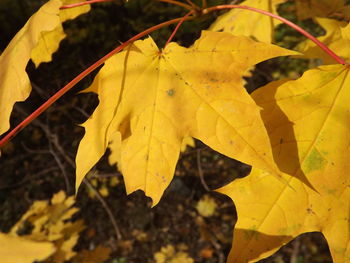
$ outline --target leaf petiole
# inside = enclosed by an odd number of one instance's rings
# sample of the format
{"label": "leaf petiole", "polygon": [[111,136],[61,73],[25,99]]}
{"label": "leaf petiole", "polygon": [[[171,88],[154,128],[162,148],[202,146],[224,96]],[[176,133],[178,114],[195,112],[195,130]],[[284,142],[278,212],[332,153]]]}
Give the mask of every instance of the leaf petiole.
{"label": "leaf petiole", "polygon": [[219,10],[228,9],[235,9],[235,8],[248,10],[269,16],[278,20],[279,20],[292,28],[296,30],[312,41],[336,61],[340,64],[344,65],[348,65],[348,63],[336,54],[331,50],[324,44],[321,42],[315,37],[297,25],[290,21],[278,15],[271,13],[267,11],[248,6],[240,5],[218,5],[220,6],[216,6],[204,9],[202,12],[204,14],[210,13],[210,12]]}
{"label": "leaf petiole", "polygon": [[186,19],[187,18],[195,12],[193,9],[192,11],[188,12],[185,16],[184,15],[180,21],[179,21],[174,30],[167,41],[164,47],[165,48],[171,41],[177,32],[179,28]]}
{"label": "leaf petiole", "polygon": [[192,10],[193,8],[192,6],[175,0],[157,0],[155,1],[162,2],[163,2],[175,5],[180,6],[188,10]]}

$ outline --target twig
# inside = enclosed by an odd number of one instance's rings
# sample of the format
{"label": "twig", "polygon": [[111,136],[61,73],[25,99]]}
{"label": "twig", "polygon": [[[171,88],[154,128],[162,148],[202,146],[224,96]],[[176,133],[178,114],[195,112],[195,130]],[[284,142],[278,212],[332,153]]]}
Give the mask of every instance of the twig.
{"label": "twig", "polygon": [[[115,218],[108,205],[104,199],[100,194],[93,186],[90,181],[86,178],[84,178],[83,182],[93,191],[97,198],[100,202],[107,213],[115,231],[116,236],[117,240],[121,240],[122,238],[121,231],[120,231]],[[73,160],[67,155],[64,155],[67,161],[72,167],[74,170],[75,168],[75,164]],[[61,151],[63,150],[60,146],[58,150]],[[57,140],[57,144],[59,145],[58,138]]]}
{"label": "twig", "polygon": [[206,183],[204,179],[203,172],[201,165],[201,152],[199,148],[197,151],[197,162],[198,172],[200,179],[201,182],[206,191],[211,191],[207,184]]}
{"label": "twig", "polygon": [[193,9],[199,9],[199,7],[190,0],[185,0],[192,8]]}
{"label": "twig", "polygon": [[114,216],[112,212],[102,196],[100,194],[93,186],[90,181],[86,178],[84,178],[83,182],[92,190],[98,199],[101,203],[108,215],[113,226],[116,236],[117,240],[122,240],[122,235],[120,230],[117,224]]}
{"label": "twig", "polygon": [[90,4],[105,2],[111,2],[115,0],[90,0],[88,1],[82,2],[71,4],[65,5],[60,7],[60,9],[66,9],[82,6]]}
{"label": "twig", "polygon": [[233,9],[238,8],[236,9],[241,9],[248,10],[268,16],[276,19],[279,20],[290,27],[296,30],[312,41],[318,46],[326,53],[330,56],[336,61],[340,64],[349,66],[349,64],[344,60],[327,47],[326,45],[321,42],[315,37],[294,23],[278,15],[271,13],[267,11],[252,7],[248,6],[240,5],[219,5],[217,6],[211,7],[203,10],[203,14],[206,14],[212,12],[216,10]]}
{"label": "twig", "polygon": [[67,194],[70,195],[72,190],[71,186],[69,182],[67,174],[65,168],[60,159],[57,155],[53,149],[51,140],[49,140],[49,151],[51,155],[52,155],[61,171],[63,175],[65,181],[66,189]]}
{"label": "twig", "polygon": [[[50,129],[48,124],[45,124],[38,119],[36,119],[35,122],[36,125],[41,128],[49,142],[49,149],[46,151],[40,151],[40,153],[47,153],[51,155],[54,159],[56,163],[61,171],[64,178],[66,189],[67,194],[69,194],[72,192],[72,188],[67,175],[66,170],[63,163],[61,162],[60,158],[56,153],[53,148],[52,145],[54,145],[56,149],[60,152],[63,157],[67,157],[64,151],[59,144],[57,139],[57,135],[51,133]],[[18,106],[17,110],[23,114],[26,114],[26,112],[23,108],[19,107]],[[27,147],[23,144],[27,151],[32,151],[39,152],[39,150],[32,150]]]}
{"label": "twig", "polygon": [[[151,33],[152,32],[169,25],[177,23],[183,19],[183,17],[175,19],[173,19],[159,24],[149,28],[131,38],[113,50],[90,66],[78,75],[72,80],[52,96],[32,113],[13,129],[0,139],[0,149],[19,132],[25,127],[29,124],[40,115],[67,92],[71,89],[79,82],[89,74],[100,66],[108,59],[115,54],[121,51],[135,41]],[[186,21],[192,19],[192,17],[187,17]]]}
{"label": "twig", "polygon": [[184,3],[178,2],[180,1],[172,0],[155,0],[159,2],[169,3],[175,5],[180,6],[188,10],[192,10],[193,9],[191,5],[188,5]]}
{"label": "twig", "polygon": [[58,168],[53,166],[52,167],[48,167],[47,169],[42,170],[39,172],[35,174],[30,176],[31,177],[25,177],[24,179],[17,183],[9,185],[1,186],[0,185],[0,190],[11,188],[13,188],[21,186],[25,183],[29,181],[39,177],[47,174],[53,171],[58,170]]}
{"label": "twig", "polygon": [[186,19],[188,17],[194,13],[193,9],[192,11],[189,12],[179,21],[174,30],[168,39],[164,47],[165,48],[171,41],[175,35],[182,24]]}

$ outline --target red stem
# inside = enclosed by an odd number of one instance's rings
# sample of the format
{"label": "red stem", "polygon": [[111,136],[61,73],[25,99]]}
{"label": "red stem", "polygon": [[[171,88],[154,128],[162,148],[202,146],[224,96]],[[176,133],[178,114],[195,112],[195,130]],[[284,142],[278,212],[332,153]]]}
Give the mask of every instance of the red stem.
{"label": "red stem", "polygon": [[136,35],[125,42],[113,50],[86,69],[77,76],[61,89],[57,92],[38,108],[0,140],[0,149],[11,139],[19,132],[36,118],[49,107],[68,91],[73,87],[81,80],[105,62],[109,58],[122,50],[131,43],[152,32],[166,26],[182,21],[191,19],[191,17],[184,18],[183,17],[171,20],[170,20],[152,27]]}
{"label": "red stem", "polygon": [[180,6],[185,8],[186,9],[190,10],[194,8],[190,5],[180,2],[179,2],[175,0],[158,0],[156,1],[163,2],[171,4]]}
{"label": "red stem", "polygon": [[191,15],[196,11],[193,10],[189,12],[184,16],[183,16],[181,20],[179,21],[174,30],[167,41],[164,47],[165,48],[171,41],[184,21]]}
{"label": "red stem", "polygon": [[81,6],[95,3],[104,2],[110,2],[115,0],[87,0],[89,1],[82,2],[71,4],[65,5],[60,7],[60,9],[67,9]]}
{"label": "red stem", "polygon": [[209,13],[216,10],[228,9],[232,9],[236,8],[248,10],[263,14],[279,20],[284,23],[293,28],[305,36],[312,41],[328,54],[330,56],[339,63],[343,65],[349,64],[331,50],[324,44],[321,42],[316,38],[306,31],[297,25],[290,21],[284,18],[277,15],[264,10],[258,9],[253,7],[238,5],[218,5],[220,6],[216,6],[208,8],[203,10],[203,14]]}

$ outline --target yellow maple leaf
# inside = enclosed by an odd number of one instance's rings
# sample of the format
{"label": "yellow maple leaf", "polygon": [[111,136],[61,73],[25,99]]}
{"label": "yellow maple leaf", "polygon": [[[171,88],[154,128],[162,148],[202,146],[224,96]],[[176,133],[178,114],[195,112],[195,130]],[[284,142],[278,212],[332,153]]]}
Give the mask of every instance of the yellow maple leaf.
{"label": "yellow maple leaf", "polygon": [[21,237],[34,242],[45,242],[50,241],[54,246],[56,251],[51,256],[54,262],[60,263],[70,259],[77,253],[73,251],[73,248],[76,244],[79,237],[79,233],[84,229],[83,223],[80,219],[74,222],[67,221],[79,210],[71,206],[74,204],[74,197],[67,197],[63,191],[60,191],[52,197],[51,202],[47,201],[36,201],[22,217],[11,229],[9,233],[10,236],[17,236],[17,234],[27,223],[31,224],[32,228],[31,232]]}
{"label": "yellow maple leaf", "polygon": [[188,253],[187,253],[183,251],[176,251],[176,249],[171,245],[167,245],[166,247],[162,247],[161,249],[162,250],[154,254],[155,262],[158,263],[193,263],[194,261],[190,256],[189,258]]}
{"label": "yellow maple leaf", "polygon": [[296,5],[297,13],[298,18],[302,20],[304,19],[318,17],[330,17],[341,18],[346,20],[350,20],[350,5],[344,5],[346,4],[344,0],[295,0]]}
{"label": "yellow maple leaf", "polygon": [[[329,65],[307,71],[300,79],[293,81],[271,83],[253,93],[253,99],[263,108],[262,116],[270,136],[276,161],[282,171],[287,172],[282,176],[289,182],[290,188],[266,172],[253,168],[252,173],[245,178],[237,180],[219,190],[233,199],[237,208],[238,218],[234,235],[233,248],[230,254],[228,262],[255,262],[260,259],[268,256],[295,237],[305,232],[317,231],[322,232],[328,243],[334,263],[350,262],[350,204],[350,180],[348,173],[350,166],[349,158],[350,154],[350,130],[349,126],[350,112],[348,108],[350,97],[350,83],[349,70],[346,66],[338,65]],[[310,188],[297,179],[305,176],[314,188]]]}
{"label": "yellow maple leaf", "polygon": [[35,261],[41,261],[47,258],[55,252],[55,247],[52,243],[48,242],[38,242],[30,240],[16,236],[7,235],[0,233],[0,257],[2,263],[13,263],[17,262],[26,263],[31,263]]}
{"label": "yellow maple leaf", "polygon": [[[228,12],[218,17],[216,21],[211,25],[210,30],[216,31],[220,31],[229,32],[235,35],[242,35],[254,38],[262,42],[271,43],[273,40],[274,29],[276,25],[280,24],[280,22],[268,16],[241,9],[233,9]],[[243,5],[253,7],[267,11],[268,11],[277,15],[276,6],[286,1],[287,0],[246,0],[240,4]]]}
{"label": "yellow maple leaf", "polygon": [[[350,24],[344,22],[326,18],[316,18],[316,20],[326,31],[326,35],[317,38],[339,56],[345,59],[350,59],[350,49],[348,48],[350,44]],[[335,64],[334,59],[332,58],[313,42],[311,40],[307,40],[299,45],[299,51],[303,53],[307,58],[318,58],[322,59],[324,64]]]}
{"label": "yellow maple leaf", "polygon": [[214,215],[217,207],[217,205],[214,199],[207,195],[206,195],[197,203],[196,208],[199,214],[205,217],[209,217]]}
{"label": "yellow maple leaf", "polygon": [[163,192],[172,179],[180,151],[183,138],[190,136],[199,139],[215,150],[249,164],[253,164],[277,174],[278,170],[275,166],[271,152],[269,140],[260,116],[260,110],[243,87],[242,74],[253,65],[272,57],[293,54],[293,52],[269,44],[259,43],[245,37],[236,37],[228,33],[204,31],[200,39],[190,48],[184,48],[174,43],[170,44],[161,52],[151,38],[135,42],[132,47],[108,60],[88,90],[98,92],[100,102],[92,116],[84,125],[86,133],[79,145],[76,159],[77,167],[76,187],[78,188],[84,176],[104,153],[112,136],[120,138],[116,145],[120,147],[110,149],[121,153],[119,167],[124,175],[127,193],[140,189],[157,204]]}
{"label": "yellow maple leaf", "polygon": [[31,58],[37,66],[42,62],[46,62],[51,60],[51,55],[57,50],[59,43],[64,37],[62,23],[68,19],[74,18],[78,13],[87,12],[87,7],[70,10],[59,10],[63,3],[71,1],[51,0],[45,4],[34,14],[31,17],[24,26],[15,36],[3,52],[0,57],[0,135],[7,131],[10,127],[9,123],[9,119],[14,103],[20,101],[24,101],[29,95],[31,91],[31,87],[29,78],[25,70],[27,63]]}
{"label": "yellow maple leaf", "polygon": [[[46,31],[42,32],[37,45],[33,49],[31,53],[31,59],[37,68],[42,62],[49,62],[52,58],[52,54],[58,50],[60,42],[66,37],[62,24],[67,21],[75,18],[80,15],[90,11],[90,5],[82,5],[84,6],[75,7],[71,9],[66,9],[60,10],[58,14],[60,22],[54,30]],[[81,0],[61,0],[62,5],[74,4],[73,3],[81,2]]]}

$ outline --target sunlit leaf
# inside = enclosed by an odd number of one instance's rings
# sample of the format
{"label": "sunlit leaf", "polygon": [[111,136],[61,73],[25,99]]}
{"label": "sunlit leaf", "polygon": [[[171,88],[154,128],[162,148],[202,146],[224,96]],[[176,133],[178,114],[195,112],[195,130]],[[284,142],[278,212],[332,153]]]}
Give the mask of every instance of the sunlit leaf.
{"label": "sunlit leaf", "polygon": [[48,242],[38,242],[15,236],[11,236],[0,233],[0,252],[1,262],[6,263],[13,263],[17,262],[24,263],[31,263],[35,261],[44,260],[48,257],[55,252],[55,247],[52,243]]}
{"label": "sunlit leaf", "polygon": [[[242,35],[252,37],[262,42],[271,43],[273,40],[274,29],[276,25],[281,23],[277,20],[272,18],[261,14],[246,10],[240,9],[233,9],[223,15],[219,16],[215,22],[211,25],[210,30],[216,31],[220,31],[229,32],[235,35]],[[240,4],[243,5],[253,7],[267,11],[268,11],[277,15],[276,6],[286,1],[287,0],[246,0]]]}
{"label": "sunlit leaf", "polygon": [[[58,14],[59,16],[60,22],[54,30],[46,31],[41,33],[38,44],[34,47],[31,53],[31,58],[36,67],[43,62],[49,62],[52,58],[52,54],[58,50],[60,42],[66,37],[63,27],[62,23],[66,22],[65,21],[73,19],[80,15],[90,11],[90,5],[83,5],[83,6],[60,10]],[[81,0],[62,0],[62,5],[73,4],[73,3],[82,2]]]}
{"label": "sunlit leaf", "polygon": [[92,116],[84,125],[86,133],[80,144],[76,158],[77,168],[76,188],[78,188],[84,176],[104,153],[111,138],[118,141],[113,144],[121,148],[111,148],[112,152],[119,151],[115,160],[120,159],[119,167],[123,173],[128,194],[140,188],[157,204],[163,192],[172,179],[183,139],[189,136],[201,140],[215,150],[228,156],[278,174],[272,157],[269,140],[260,116],[260,110],[243,87],[243,74],[255,64],[270,58],[295,53],[269,44],[259,43],[245,37],[236,37],[231,34],[204,31],[200,39],[190,48],[184,48],[173,42],[160,52],[151,38],[135,42],[131,48],[111,58],[100,71],[89,90],[98,92],[100,102]]}
{"label": "sunlit leaf", "polygon": [[[350,26],[348,23],[331,19],[325,18],[317,18],[316,21],[326,30],[326,34],[318,38],[318,39],[338,55],[346,60],[350,60],[350,49],[348,48],[350,44]],[[299,45],[299,49],[306,57],[311,58],[321,58],[324,64],[334,64],[335,62],[333,58],[332,58],[313,42],[311,40],[307,40]]]}
{"label": "sunlit leaf", "polygon": [[[288,181],[289,185],[282,183],[267,172],[254,168],[249,176],[235,181],[219,191],[233,198],[237,209],[238,219],[234,235],[233,248],[229,257],[229,262],[255,262],[260,259],[268,256],[295,237],[305,232],[317,231],[322,232],[328,243],[334,263],[350,262],[349,210],[350,206],[350,180],[348,174],[350,167],[349,157],[350,153],[350,112],[348,108],[350,96],[350,83],[349,70],[346,66],[338,65],[330,65],[307,71],[300,79],[293,81],[271,83],[253,93],[253,99],[263,108],[262,116],[270,136],[273,147],[273,153],[280,169],[286,173],[282,176]],[[306,176],[314,189],[310,188],[296,178]]]}
{"label": "sunlit leaf", "polygon": [[29,60],[32,59],[37,66],[42,62],[50,61],[52,54],[57,50],[59,43],[64,37],[62,26],[62,22],[75,17],[80,12],[86,12],[86,8],[82,9],[60,11],[59,9],[63,2],[59,0],[51,0],[45,4],[34,14],[31,17],[24,26],[11,41],[3,52],[0,57],[0,134],[5,132],[10,128],[9,119],[14,103],[19,101],[23,101],[29,96],[31,89],[30,80],[25,70]]}

